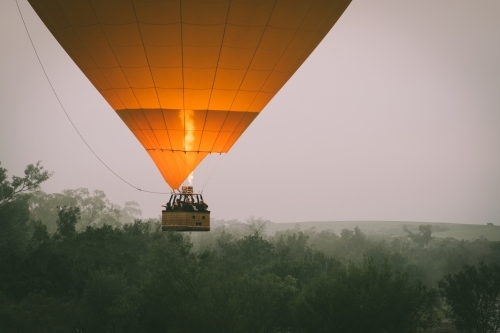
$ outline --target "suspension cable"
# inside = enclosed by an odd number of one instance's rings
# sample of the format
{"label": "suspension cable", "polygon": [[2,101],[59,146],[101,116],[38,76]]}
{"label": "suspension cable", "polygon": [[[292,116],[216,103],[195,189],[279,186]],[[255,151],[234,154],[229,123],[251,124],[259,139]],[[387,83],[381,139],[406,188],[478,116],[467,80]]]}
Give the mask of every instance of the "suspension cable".
{"label": "suspension cable", "polygon": [[[203,193],[203,191],[208,184],[210,180],[214,174],[217,169],[218,169],[222,162],[225,158],[227,155],[227,153],[224,153],[222,157],[215,163],[217,163],[211,172],[208,178],[204,183],[201,190],[201,193]],[[221,155],[220,153],[219,155]]]}

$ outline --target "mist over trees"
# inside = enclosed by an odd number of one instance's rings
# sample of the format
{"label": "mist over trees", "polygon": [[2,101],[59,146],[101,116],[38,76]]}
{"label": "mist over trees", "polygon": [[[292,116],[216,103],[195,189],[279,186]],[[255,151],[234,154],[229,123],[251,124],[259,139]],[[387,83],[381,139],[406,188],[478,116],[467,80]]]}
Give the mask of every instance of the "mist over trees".
{"label": "mist over trees", "polygon": [[42,221],[47,227],[49,232],[52,233],[56,231],[57,227],[55,223],[58,215],[58,207],[69,206],[80,208],[80,217],[76,226],[78,231],[83,231],[88,226],[94,227],[108,225],[115,227],[128,223],[132,223],[135,219],[140,217],[142,213],[138,204],[133,201],[126,202],[123,207],[110,202],[103,191],[96,190],[91,193],[87,188],[81,188],[74,190],[64,190],[60,193],[47,194],[39,190],[31,196],[29,200],[29,206],[31,218],[37,221]]}
{"label": "mist over trees", "polygon": [[238,221],[213,221],[211,233],[162,232],[158,219],[140,220],[140,206],[131,202],[121,207],[110,202],[101,190],[90,193],[87,189],[68,190],[54,194],[39,192],[39,185],[51,176],[38,164],[28,167],[24,177],[8,179],[6,170],[0,168],[0,258],[0,326],[2,332],[361,332],[432,332],[440,326],[440,332],[455,332],[452,323],[462,332],[498,332],[500,292],[500,243],[481,239],[471,242],[433,238],[431,229],[424,226],[417,232],[407,229],[407,237],[389,237],[365,234],[357,227],[340,232],[292,229],[267,235],[264,228],[271,222],[252,217],[245,223]]}

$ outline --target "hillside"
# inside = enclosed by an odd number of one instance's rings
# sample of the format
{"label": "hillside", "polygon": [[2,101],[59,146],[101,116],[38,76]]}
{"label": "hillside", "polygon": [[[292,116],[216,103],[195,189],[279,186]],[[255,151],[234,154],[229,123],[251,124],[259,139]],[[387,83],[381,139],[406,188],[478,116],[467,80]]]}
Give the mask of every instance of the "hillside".
{"label": "hillside", "polygon": [[404,236],[403,226],[408,226],[409,230],[417,231],[420,224],[428,224],[432,225],[432,236],[442,238],[452,237],[459,240],[466,240],[470,241],[484,237],[491,241],[500,241],[500,226],[496,225],[461,224],[453,223],[433,223],[419,222],[397,221],[307,221],[309,222],[287,223],[276,223],[268,222],[266,225],[266,232],[270,235],[274,235],[276,231],[283,231],[289,229],[294,229],[305,230],[313,228],[317,231],[331,230],[338,234],[344,229],[352,229],[357,225],[366,235],[377,235]]}

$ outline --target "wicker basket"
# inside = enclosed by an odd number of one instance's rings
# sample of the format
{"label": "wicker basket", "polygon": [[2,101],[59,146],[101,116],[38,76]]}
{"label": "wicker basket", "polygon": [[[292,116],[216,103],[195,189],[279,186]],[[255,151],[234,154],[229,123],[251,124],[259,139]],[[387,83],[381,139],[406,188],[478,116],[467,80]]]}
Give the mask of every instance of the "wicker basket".
{"label": "wicker basket", "polygon": [[169,230],[174,231],[210,231],[210,212],[196,212],[174,211],[162,211],[162,230],[165,231]]}

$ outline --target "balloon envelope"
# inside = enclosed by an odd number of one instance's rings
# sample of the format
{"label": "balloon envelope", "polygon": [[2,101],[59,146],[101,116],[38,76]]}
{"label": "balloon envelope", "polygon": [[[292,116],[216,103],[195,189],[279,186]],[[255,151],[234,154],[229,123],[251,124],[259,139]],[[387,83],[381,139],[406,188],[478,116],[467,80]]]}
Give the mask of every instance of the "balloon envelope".
{"label": "balloon envelope", "polygon": [[28,0],[53,35],[87,77],[118,114],[148,152],[166,181],[173,189],[177,189],[208,153],[226,153],[260,112],[307,58],[336,22],[349,4],[350,0],[156,0]]}

